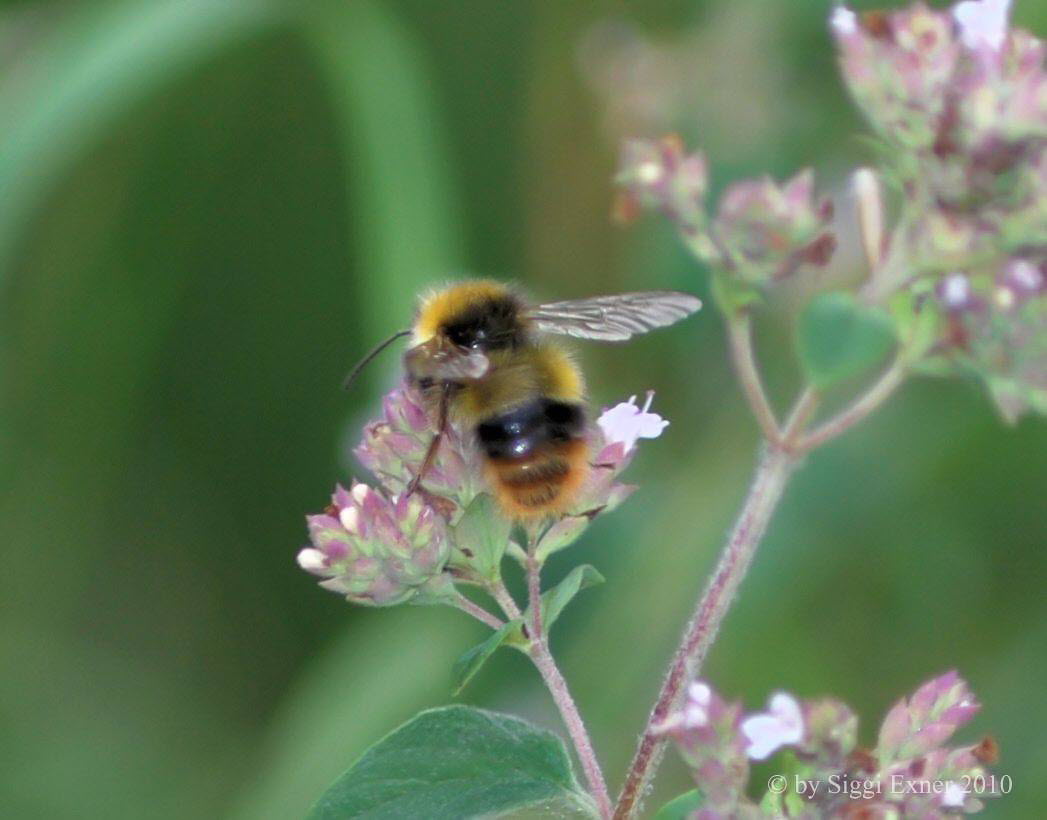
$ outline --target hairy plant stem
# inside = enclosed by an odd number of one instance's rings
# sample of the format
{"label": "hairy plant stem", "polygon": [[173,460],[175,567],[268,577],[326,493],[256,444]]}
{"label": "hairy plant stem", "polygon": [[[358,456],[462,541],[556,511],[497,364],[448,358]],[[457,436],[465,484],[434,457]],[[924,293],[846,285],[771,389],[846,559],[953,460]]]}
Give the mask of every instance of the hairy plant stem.
{"label": "hairy plant stem", "polygon": [[752,343],[751,323],[748,311],[740,311],[730,317],[727,322],[730,351],[735,370],[751,409],[767,441],[772,444],[779,444],[781,434],[775,414],[766,395],[755,361]]}
{"label": "hairy plant stem", "polygon": [[470,600],[460,593],[456,592],[453,603],[455,607],[461,611],[466,613],[488,626],[494,630],[498,630],[504,626],[504,622],[498,618]]}
{"label": "hairy plant stem", "polygon": [[[530,646],[527,652],[549,691],[565,725],[601,818],[611,818],[612,804],[603,774],[584,723],[563,676],[557,666],[548,646],[548,637],[542,627],[540,604],[540,564],[534,555],[533,541],[528,551],[527,572],[530,619],[526,625],[530,640]],[[489,585],[489,591],[511,620],[524,616],[502,580]]]}
{"label": "hairy plant stem", "polygon": [[885,402],[905,380],[906,370],[903,362],[900,358],[895,360],[874,384],[861,396],[835,417],[819,426],[801,438],[795,448],[795,452],[802,453],[810,451],[839,436],[863,420]]}
{"label": "hairy plant stem", "polygon": [[700,599],[672,661],[658,698],[650,715],[620,794],[614,817],[622,819],[634,817],[644,793],[663,752],[665,740],[655,731],[674,709],[687,682],[696,674],[749,567],[772,514],[781,498],[797,457],[786,449],[768,445],[762,457],[749,493],[721,555],[717,566]]}
{"label": "hairy plant stem", "polygon": [[591,792],[602,818],[610,818],[612,814],[612,805],[609,793],[589,736],[566,682],[555,663],[548,648],[546,636],[531,639],[530,657],[541,675],[556,704],[573,743]]}

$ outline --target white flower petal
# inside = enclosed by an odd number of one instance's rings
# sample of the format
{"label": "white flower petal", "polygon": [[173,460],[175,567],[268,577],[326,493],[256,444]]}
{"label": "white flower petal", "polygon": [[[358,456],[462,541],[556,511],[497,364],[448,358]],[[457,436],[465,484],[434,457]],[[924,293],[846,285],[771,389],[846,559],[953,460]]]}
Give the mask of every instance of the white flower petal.
{"label": "white flower petal", "polygon": [[1008,31],[1011,0],[964,0],[953,7],[952,14],[959,27],[961,39],[965,46],[973,50],[988,48],[994,51],[999,51],[1005,41]]}
{"label": "white flower petal", "polygon": [[962,807],[966,798],[966,792],[961,784],[952,781],[948,781],[945,786],[941,803],[941,807]]}
{"label": "white flower petal", "polygon": [[620,403],[602,413],[597,422],[608,444],[622,443],[626,452],[629,452],[640,438],[657,438],[669,422],[655,413],[646,412],[653,399],[653,391],[649,391],[643,410],[636,406],[636,396],[631,396],[628,402]]}
{"label": "white flower petal", "polygon": [[312,548],[303,548],[297,555],[296,559],[299,566],[304,570],[314,573],[322,572],[325,568],[325,555],[319,550]]}
{"label": "white flower petal", "polygon": [[695,703],[689,703],[684,710],[683,725],[687,728],[698,728],[706,725],[709,720],[708,713],[705,708]]}
{"label": "white flower petal", "polygon": [[857,15],[850,9],[843,5],[839,5],[834,8],[830,18],[830,24],[831,28],[841,35],[847,36],[856,33],[858,29]]}
{"label": "white flower petal", "polygon": [[691,684],[688,689],[688,700],[705,708],[710,704],[712,692],[708,684],[700,681],[696,681]]}
{"label": "white flower petal", "polygon": [[803,723],[802,712],[799,702],[793,697],[785,693],[777,693],[770,699],[768,712],[755,714],[742,721],[740,728],[748,741],[747,754],[752,760],[764,760],[780,747],[797,743],[803,738]]}
{"label": "white flower petal", "polygon": [[803,737],[803,721],[802,710],[798,701],[792,696],[786,693],[776,693],[769,702],[769,712],[779,720],[782,730],[784,744],[798,743]]}
{"label": "white flower petal", "polygon": [[355,507],[346,507],[341,510],[339,514],[339,518],[342,525],[348,532],[355,535],[359,535],[359,510]]}
{"label": "white flower petal", "polygon": [[947,308],[959,308],[965,305],[970,297],[971,293],[970,281],[963,273],[952,273],[942,281],[941,290],[941,298]]}
{"label": "white flower petal", "polygon": [[779,739],[780,727],[777,719],[765,714],[758,714],[743,720],[740,727],[748,742],[747,753],[751,759],[760,761],[766,759],[783,744]]}

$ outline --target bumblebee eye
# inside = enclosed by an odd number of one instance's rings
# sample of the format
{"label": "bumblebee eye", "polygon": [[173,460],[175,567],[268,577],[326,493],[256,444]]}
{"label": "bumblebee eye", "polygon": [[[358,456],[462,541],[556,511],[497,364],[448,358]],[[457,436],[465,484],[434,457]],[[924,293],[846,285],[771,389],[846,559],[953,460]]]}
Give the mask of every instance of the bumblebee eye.
{"label": "bumblebee eye", "polygon": [[459,324],[447,328],[446,333],[451,342],[460,347],[475,349],[480,348],[487,337],[485,329],[474,324]]}

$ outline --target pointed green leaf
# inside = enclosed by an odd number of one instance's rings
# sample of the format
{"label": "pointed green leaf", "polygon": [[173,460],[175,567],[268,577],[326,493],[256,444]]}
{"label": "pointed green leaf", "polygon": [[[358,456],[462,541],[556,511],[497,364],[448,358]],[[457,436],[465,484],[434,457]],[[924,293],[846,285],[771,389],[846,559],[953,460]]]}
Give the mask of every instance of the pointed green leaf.
{"label": "pointed green leaf", "polygon": [[558,618],[562,611],[578,592],[583,589],[603,583],[605,579],[592,565],[583,565],[573,569],[557,586],[542,595],[542,610],[543,622],[547,631]]}
{"label": "pointed green leaf", "polygon": [[503,645],[511,634],[518,630],[522,622],[520,618],[507,623],[493,633],[483,642],[463,653],[455,663],[453,669],[453,673],[455,684],[454,695],[458,695],[486,661],[499,647]]}
{"label": "pointed green leaf", "polygon": [[853,295],[845,292],[830,292],[820,294],[811,301],[800,316],[797,340],[799,358],[809,380],[816,388],[823,388],[855,375],[877,363],[891,350],[896,340],[894,325],[889,314],[880,309],[859,304]]}
{"label": "pointed green leaf", "polygon": [[575,542],[589,525],[591,519],[586,516],[568,516],[559,520],[548,529],[539,542],[536,548],[536,558],[541,564],[550,554],[565,548]]}
{"label": "pointed green leaf", "polygon": [[458,549],[451,563],[467,567],[483,578],[494,579],[498,577],[501,560],[508,545],[511,523],[498,509],[490,495],[483,492],[471,502],[454,528],[454,539]]}
{"label": "pointed green leaf", "polygon": [[695,789],[678,796],[662,806],[654,816],[654,820],[685,820],[695,811],[702,806],[703,798],[699,790]]}
{"label": "pointed green leaf", "polygon": [[[573,569],[559,584],[542,594],[542,617],[543,627],[546,634],[567,605],[580,590],[603,583],[605,579],[592,565],[582,565]],[[524,615],[524,623],[530,623],[530,607]],[[510,639],[516,641],[523,638],[518,634]]]}
{"label": "pointed green leaf", "polygon": [[580,789],[573,774],[566,749],[558,736],[513,717],[457,705],[424,711],[374,745],[320,797],[309,814],[310,820],[343,820],[360,817],[376,820],[423,817],[433,820],[456,820],[467,817],[494,816],[540,804],[543,812],[571,809],[595,816],[591,801]]}

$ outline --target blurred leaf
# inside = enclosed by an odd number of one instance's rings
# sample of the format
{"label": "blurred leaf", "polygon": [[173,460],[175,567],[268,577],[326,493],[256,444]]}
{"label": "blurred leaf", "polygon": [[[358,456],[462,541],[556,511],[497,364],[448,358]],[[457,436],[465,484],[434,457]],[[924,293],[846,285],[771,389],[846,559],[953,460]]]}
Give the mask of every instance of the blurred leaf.
{"label": "blurred leaf", "polygon": [[0,213],[0,274],[9,266],[11,255],[27,222],[71,163],[114,126],[131,107],[215,53],[254,36],[287,18],[287,6],[268,0],[244,0],[234,3],[215,3],[208,0],[157,0],[147,3],[112,2],[75,4],[65,20],[34,45],[16,71],[7,71],[0,80],[0,189],[5,197]]}
{"label": "blurred leaf", "polygon": [[761,300],[762,296],[759,290],[752,285],[722,271],[713,271],[711,278],[711,292],[716,303],[722,312],[728,315],[732,315]]}
{"label": "blurred leaf", "polygon": [[860,305],[852,294],[844,292],[827,292],[815,296],[800,315],[797,340],[798,353],[806,375],[815,387],[824,388],[861,372],[882,359],[895,343],[895,330],[889,315],[879,309]]}
{"label": "blurred leaf", "polygon": [[494,579],[499,577],[499,568],[509,540],[511,521],[499,512],[492,497],[487,493],[481,493],[471,502],[454,528],[454,540],[459,549],[467,549],[472,554],[464,557],[464,561],[456,554],[451,563],[462,563],[485,578]]}
{"label": "blurred leaf", "polygon": [[505,624],[481,643],[465,652],[456,662],[453,669],[453,675],[455,684],[454,695],[458,695],[486,661],[497,649],[505,643],[510,634],[519,629],[522,623],[522,619],[515,619]]}
{"label": "blurred leaf", "polygon": [[463,706],[452,706],[425,711],[378,742],[321,797],[308,816],[314,820],[357,817],[382,818],[426,817],[434,820],[494,815],[536,804],[548,807],[551,801],[575,807],[589,802],[574,778],[565,746],[557,736],[512,717]]}
{"label": "blurred leaf", "polygon": [[685,820],[696,810],[701,807],[703,800],[702,796],[696,788],[678,796],[662,806],[654,816],[654,820]]}
{"label": "blurred leaf", "polygon": [[907,361],[918,363],[937,341],[941,332],[941,318],[939,312],[929,303],[924,294],[907,289],[896,294],[892,297],[888,306],[895,325],[896,333]]}
{"label": "blurred leaf", "polygon": [[573,544],[581,535],[589,525],[590,519],[586,516],[568,516],[554,523],[542,537],[536,548],[536,555],[539,562],[543,562],[552,554]]}
{"label": "blurred leaf", "polygon": [[[389,305],[402,305],[403,321],[409,317],[412,298],[419,290],[461,266],[461,220],[457,193],[449,173],[446,140],[431,85],[431,70],[423,62],[421,48],[383,5],[365,0],[348,3],[334,1],[311,3],[305,11],[304,32],[327,82],[336,117],[344,139],[352,228],[365,277],[353,283],[367,302],[382,309],[362,312],[360,336],[387,336]],[[365,339],[359,347],[366,350],[372,343]]]}

